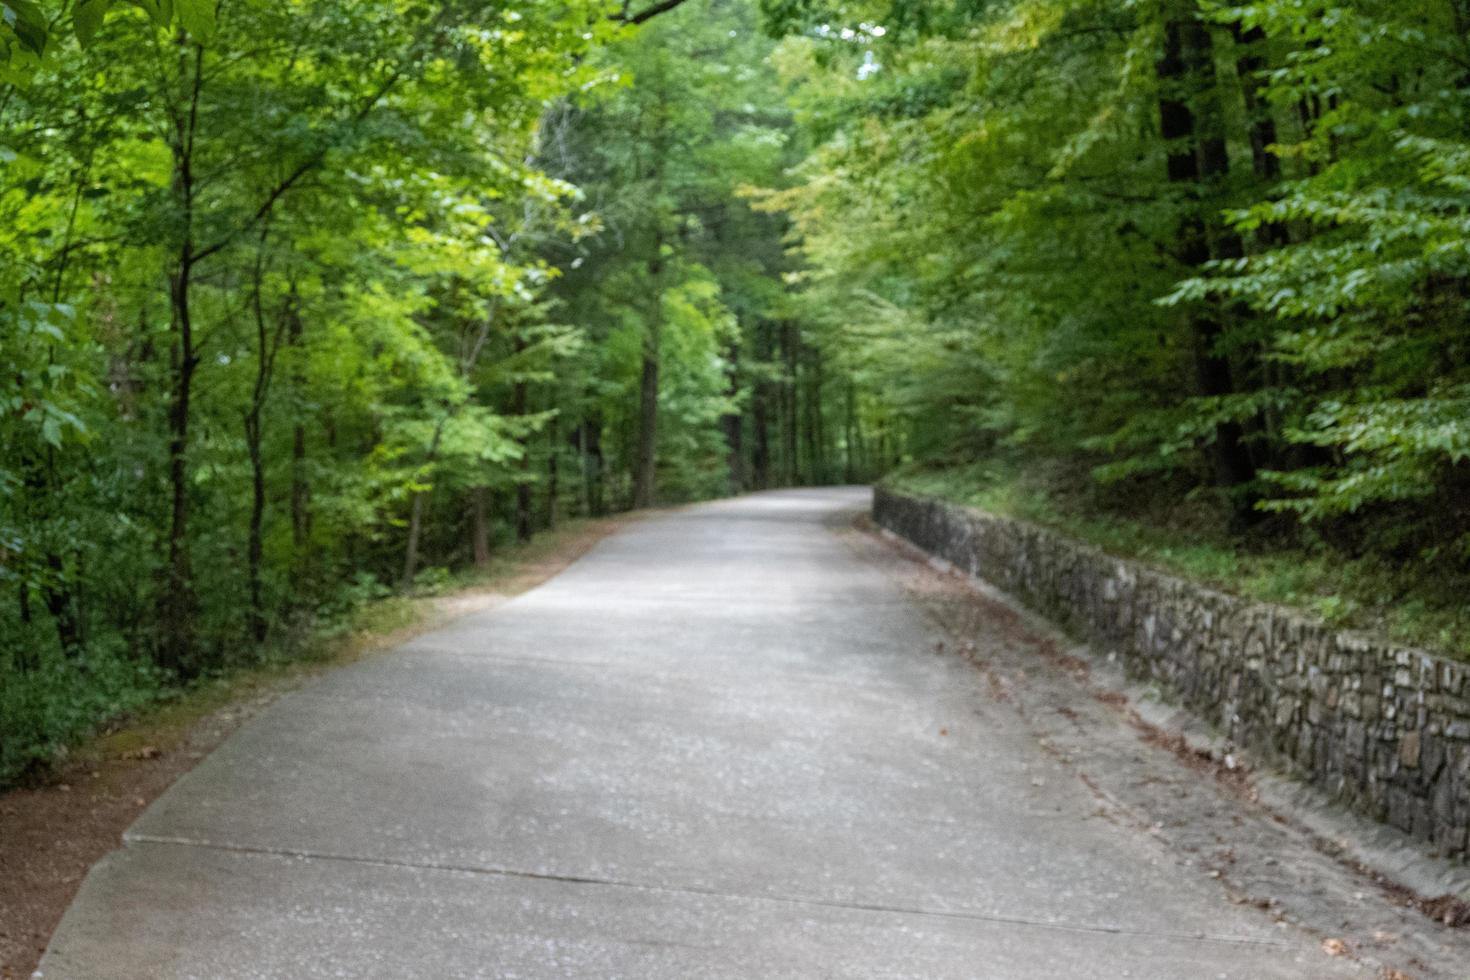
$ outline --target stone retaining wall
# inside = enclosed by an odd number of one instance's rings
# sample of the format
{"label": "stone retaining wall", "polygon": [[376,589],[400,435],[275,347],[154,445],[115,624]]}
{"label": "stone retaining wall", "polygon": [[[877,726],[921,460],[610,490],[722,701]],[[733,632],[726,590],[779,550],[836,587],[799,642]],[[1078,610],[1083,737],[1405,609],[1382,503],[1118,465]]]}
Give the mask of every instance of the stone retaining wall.
{"label": "stone retaining wall", "polygon": [[961,570],[985,579],[1104,652],[1117,651],[1130,674],[1155,681],[1242,746],[1267,754],[1354,808],[1430,842],[1444,855],[1466,858],[1470,810],[1470,665],[1330,628],[1307,615],[1228,595],[1106,554],[1049,530],[955,505],[878,488],[874,498],[874,521]]}

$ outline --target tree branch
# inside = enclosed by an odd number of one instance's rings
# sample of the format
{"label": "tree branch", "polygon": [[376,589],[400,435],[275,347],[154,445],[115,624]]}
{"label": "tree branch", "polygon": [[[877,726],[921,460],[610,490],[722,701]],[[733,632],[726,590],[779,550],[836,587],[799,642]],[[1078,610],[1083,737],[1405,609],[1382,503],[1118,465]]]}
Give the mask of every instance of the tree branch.
{"label": "tree branch", "polygon": [[636,13],[630,13],[628,9],[629,4],[625,4],[622,11],[614,18],[631,26],[636,26],[674,9],[682,5],[687,0],[660,0],[650,6]]}
{"label": "tree branch", "polygon": [[[256,226],[269,215],[277,202],[284,195],[304,177],[316,169],[335,145],[333,141],[329,141],[301,162],[266,194],[264,200],[242,225],[194,254],[192,260],[197,262],[218,252],[230,244],[241,234]],[[375,90],[342,125],[349,126],[362,122],[403,77],[402,68],[394,70],[380,86]]]}

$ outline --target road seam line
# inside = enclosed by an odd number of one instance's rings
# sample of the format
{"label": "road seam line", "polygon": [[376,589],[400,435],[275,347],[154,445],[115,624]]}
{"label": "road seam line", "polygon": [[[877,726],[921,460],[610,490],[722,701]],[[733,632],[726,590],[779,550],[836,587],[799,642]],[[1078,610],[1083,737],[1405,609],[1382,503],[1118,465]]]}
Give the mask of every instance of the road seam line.
{"label": "road seam line", "polygon": [[927,909],[858,902],[848,902],[785,896],[745,894],[691,886],[656,885],[602,878],[511,869],[367,857],[292,849],[230,844],[184,838],[130,833],[123,836],[125,846],[134,843],[197,848],[231,853],[343,863],[382,867],[434,871],[583,885],[596,885],[645,891],[846,910],[1004,924],[1067,932],[1272,948],[1290,948],[1290,944],[1276,940],[1139,930],[1118,926],[1074,924],[960,910]]}

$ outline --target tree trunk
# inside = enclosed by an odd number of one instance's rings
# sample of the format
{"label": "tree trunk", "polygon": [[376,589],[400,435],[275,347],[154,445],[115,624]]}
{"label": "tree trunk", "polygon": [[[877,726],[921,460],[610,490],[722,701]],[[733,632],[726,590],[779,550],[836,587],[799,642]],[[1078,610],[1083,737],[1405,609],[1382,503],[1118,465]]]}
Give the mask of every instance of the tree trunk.
{"label": "tree trunk", "polygon": [[592,501],[592,485],[591,462],[588,449],[587,427],[588,423],[585,417],[576,430],[576,444],[580,481],[579,479],[581,514],[584,517],[591,517],[593,512]]}
{"label": "tree trunk", "polygon": [[1267,66],[1263,49],[1266,38],[1263,30],[1258,26],[1246,30],[1237,22],[1231,29],[1239,50],[1236,65],[1249,127],[1249,139],[1255,176],[1264,183],[1273,184],[1280,180],[1282,173],[1280,159],[1268,148],[1278,141],[1275,119],[1265,95],[1265,85],[1263,74]]}
{"label": "tree trunk", "polygon": [[648,325],[648,335],[645,340],[640,383],[640,406],[633,503],[634,509],[652,506],[656,491],[657,436],[659,376],[659,341],[660,325],[655,322]]}
{"label": "tree trunk", "polygon": [[[79,660],[84,652],[84,640],[78,601],[75,590],[76,576],[67,573],[65,560],[56,541],[45,541],[43,535],[45,574],[38,586],[42,602],[51,617],[61,652],[68,660]],[[55,463],[55,450],[47,447],[44,459],[29,459],[22,468],[26,473],[24,491],[25,514],[33,505],[55,500],[59,484]],[[20,604],[21,622],[29,624],[32,618],[29,591],[22,572],[20,584]],[[41,524],[47,518],[31,513],[28,518]]]}
{"label": "tree trunk", "polygon": [[520,464],[521,478],[516,485],[516,499],[517,503],[516,520],[517,540],[524,543],[530,541],[534,532],[534,522],[532,488],[530,480],[530,456],[528,452],[522,458]]}
{"label": "tree trunk", "polygon": [[[522,542],[530,541],[533,533],[532,492],[530,477],[531,473],[531,445],[528,433],[524,442],[519,466],[520,477],[516,484],[516,527],[517,539]],[[512,413],[523,420],[529,413],[529,383],[523,378],[516,381],[512,395]],[[528,348],[524,337],[517,333],[513,343],[513,349],[518,358]]]}
{"label": "tree trunk", "polygon": [[[26,642],[18,645],[13,652],[15,668],[22,673],[36,671],[40,666],[40,657],[38,647],[34,644]],[[19,622],[24,626],[29,627],[33,620],[29,585],[24,581],[19,581],[17,591]]]}
{"label": "tree trunk", "polygon": [[412,496],[403,570],[400,583],[400,590],[406,593],[411,589],[416,572],[422,529],[422,522],[425,492],[419,491]]}
{"label": "tree trunk", "polygon": [[547,437],[548,450],[545,519],[547,529],[552,530],[557,526],[559,519],[559,463],[561,455],[561,447],[559,443],[561,437],[560,414],[552,415],[548,424]]}
{"label": "tree trunk", "polygon": [[252,483],[252,497],[248,531],[247,553],[249,592],[249,606],[247,614],[247,628],[250,638],[257,643],[263,642],[267,634],[267,618],[265,614],[262,581],[263,547],[263,522],[266,498],[263,462],[261,448],[260,415],[256,410],[246,417],[246,439],[250,460]]}
{"label": "tree trunk", "polygon": [[783,457],[782,462],[782,483],[786,486],[795,486],[801,480],[798,453],[798,395],[797,391],[798,369],[797,355],[799,344],[797,324],[793,321],[783,321],[781,331],[781,340],[785,373],[782,386],[783,403],[782,418]]}
{"label": "tree trunk", "polygon": [[489,564],[491,551],[490,547],[487,514],[488,487],[478,486],[470,489],[469,494],[473,559],[475,565],[482,569]]}
{"label": "tree trunk", "polygon": [[[1176,258],[1189,269],[1200,268],[1212,255],[1203,210],[1210,186],[1223,180],[1229,163],[1215,105],[1213,56],[1209,31],[1186,5],[1177,5],[1164,26],[1165,36],[1164,54],[1157,67],[1160,84],[1161,134],[1166,143],[1168,180],[1184,187],[1188,204],[1176,237]],[[1214,398],[1235,392],[1229,360],[1218,348],[1223,331],[1218,312],[1200,308],[1190,313],[1189,327],[1198,394]],[[1239,423],[1225,422],[1217,424],[1209,455],[1218,485],[1229,489],[1254,480],[1255,472]],[[1239,237],[1224,230],[1215,237],[1218,252],[1240,251]],[[1250,500],[1239,499],[1235,503],[1238,518],[1252,511]],[[1203,125],[1197,125],[1196,108],[1200,109]]]}
{"label": "tree trunk", "polygon": [[83,631],[75,591],[69,586],[62,556],[53,549],[46,554],[46,563],[54,584],[47,584],[42,590],[42,596],[48,612],[52,617],[60,648],[66,658],[73,661],[81,660],[84,652]]}
{"label": "tree trunk", "polygon": [[822,408],[822,388],[823,384],[821,354],[818,348],[811,346],[808,350],[808,384],[806,413],[807,438],[809,449],[810,471],[807,482],[819,485],[828,483],[826,434]]}
{"label": "tree trunk", "polygon": [[[400,585],[401,591],[407,592],[411,589],[416,572],[423,525],[423,514],[428,491],[417,491],[412,496],[403,570]],[[437,451],[448,419],[447,415],[437,423],[431,441],[431,445],[425,462],[425,466],[432,466],[437,458]]]}
{"label": "tree trunk", "polygon": [[[194,268],[194,181],[192,154],[202,80],[202,48],[196,45],[188,116],[177,119],[172,149],[173,159],[173,194],[181,210],[183,227],[170,280],[170,307],[174,342],[172,346],[173,388],[168,413],[168,469],[171,494],[167,554],[160,606],[161,634],[157,660],[164,669],[186,676],[196,673],[199,665],[194,662],[196,600],[194,595],[188,524],[189,512],[188,458],[192,384],[199,359],[195,349],[192,320],[191,291]],[[181,54],[180,64],[187,66],[187,57]]]}
{"label": "tree trunk", "polygon": [[589,475],[587,492],[590,516],[603,516],[607,511],[605,488],[605,459],[602,447],[602,421],[599,415],[593,414],[584,420],[584,446],[586,463]]}
{"label": "tree trunk", "polygon": [[663,242],[661,233],[654,236],[653,257],[648,264],[649,277],[653,286],[653,297],[644,332],[640,381],[639,416],[632,505],[636,510],[653,505],[656,493],[657,441],[658,407],[662,313],[661,279],[663,262],[662,250]]}
{"label": "tree trunk", "polygon": [[728,368],[726,393],[732,408],[723,415],[721,421],[727,447],[727,468],[729,492],[738,493],[746,488],[743,441],[743,416],[735,407],[740,391],[740,351],[738,342],[732,342],[727,352]]}
{"label": "tree trunk", "polygon": [[192,260],[186,243],[173,276],[170,290],[176,339],[173,348],[173,390],[168,412],[168,468],[170,491],[170,521],[167,542],[168,550],[160,609],[162,632],[158,659],[161,667],[183,675],[192,675],[198,666],[193,663],[195,598],[193,588],[188,522],[189,514],[188,454],[192,383],[198,360],[193,341],[190,301]]}
{"label": "tree trunk", "polygon": [[844,426],[844,482],[851,484],[856,482],[855,452],[856,448],[856,409],[855,386],[850,377],[845,387]]}
{"label": "tree trunk", "polygon": [[752,481],[756,489],[768,489],[771,484],[771,462],[769,420],[769,408],[773,387],[767,375],[772,366],[773,348],[772,325],[767,321],[762,321],[756,326],[757,356],[762,373],[756,383],[752,401],[752,425],[754,444],[752,455]]}
{"label": "tree trunk", "polygon": [[281,331],[277,330],[275,344],[271,342],[266,327],[262,295],[264,267],[264,251],[269,225],[263,223],[253,274],[252,304],[256,328],[256,375],[250,404],[244,416],[244,430],[251,471],[252,496],[247,537],[247,572],[249,595],[247,614],[247,633],[255,643],[263,643],[268,633],[268,618],[264,607],[263,584],[263,527],[266,497],[262,443],[263,438],[262,421],[273,369],[275,351],[279,346]]}
{"label": "tree trunk", "polygon": [[[296,559],[298,581],[304,581],[309,574],[311,562],[310,540],[311,524],[310,491],[307,474],[307,447],[306,428],[298,405],[292,430],[290,505],[293,551]],[[287,312],[287,341],[294,351],[292,381],[298,403],[302,398],[306,385],[305,373],[301,365],[303,325],[294,296]]]}

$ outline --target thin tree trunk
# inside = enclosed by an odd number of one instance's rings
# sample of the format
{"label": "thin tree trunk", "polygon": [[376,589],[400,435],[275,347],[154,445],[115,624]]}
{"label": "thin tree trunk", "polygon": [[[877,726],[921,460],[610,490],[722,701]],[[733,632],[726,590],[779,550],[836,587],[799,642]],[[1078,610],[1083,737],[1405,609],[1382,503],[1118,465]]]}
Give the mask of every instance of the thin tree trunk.
{"label": "thin tree trunk", "polygon": [[533,498],[530,477],[531,462],[529,452],[521,458],[520,465],[522,477],[516,484],[517,514],[516,525],[518,542],[529,542],[533,536],[534,530]]}
{"label": "thin tree trunk", "polygon": [[[530,440],[528,436],[523,448],[519,466],[521,475],[516,485],[516,525],[517,539],[522,542],[530,541],[533,532],[532,491],[530,480],[531,458]],[[512,397],[512,411],[515,416],[523,418],[529,414],[529,383],[523,378],[515,382]],[[518,333],[514,340],[513,349],[518,358],[527,348],[526,340]]]}
{"label": "thin tree trunk", "polygon": [[733,406],[721,418],[727,449],[727,470],[729,491],[735,494],[746,488],[743,441],[743,418],[741,413],[734,407],[740,391],[740,351],[738,342],[732,342],[727,353],[728,366],[726,394]]}
{"label": "thin tree trunk", "polygon": [[559,518],[559,489],[560,431],[560,415],[552,415],[548,423],[547,436],[548,449],[545,517],[547,530],[556,528]]}
{"label": "thin tree trunk", "polygon": [[657,438],[659,375],[659,323],[650,323],[645,343],[640,380],[639,421],[634,490],[632,504],[635,509],[652,506],[656,491]]}
{"label": "thin tree trunk", "polygon": [[[174,341],[172,349],[173,387],[168,413],[168,467],[170,491],[170,520],[167,541],[168,550],[160,608],[162,632],[158,654],[159,665],[175,673],[190,675],[197,671],[194,654],[196,600],[194,596],[188,524],[189,512],[188,450],[193,378],[199,361],[194,342],[191,301],[191,291],[195,260],[193,231],[194,215],[194,180],[192,156],[202,78],[202,48],[196,45],[188,117],[176,119],[176,131],[172,144],[174,161],[173,192],[181,208],[183,228],[170,278],[170,304]],[[187,55],[181,55],[181,65],[187,66]]]}
{"label": "thin tree trunk", "polygon": [[[1273,197],[1283,175],[1281,161],[1270,148],[1278,141],[1275,113],[1266,96],[1266,34],[1258,25],[1247,30],[1237,21],[1231,28],[1237,50],[1236,65],[1248,127],[1248,138],[1251,149],[1253,174],[1260,185],[1259,194]],[[1252,427],[1252,435],[1257,437],[1257,457],[1272,468],[1290,467],[1290,447],[1283,453],[1282,421],[1277,408],[1267,406]],[[1263,355],[1272,342],[1262,337],[1253,348],[1251,360],[1252,374],[1246,379],[1248,384],[1284,386],[1290,373],[1284,365],[1267,360]],[[1254,233],[1256,248],[1266,251],[1290,244],[1291,233],[1287,222],[1274,221],[1261,224]],[[1240,316],[1250,316],[1249,311],[1241,311]]]}
{"label": "thin tree trunk", "polygon": [[822,482],[820,448],[815,396],[816,386],[814,366],[810,356],[806,358],[805,384],[800,387],[804,395],[802,399],[801,426],[807,464],[804,482],[808,484],[818,484]]}
{"label": "thin tree trunk", "polygon": [[[19,672],[31,672],[39,669],[40,663],[39,652],[35,644],[27,642],[18,645],[14,650],[14,664]],[[29,586],[23,581],[18,584],[17,595],[19,619],[22,626],[29,627],[33,620]]]}
{"label": "thin tree trunk", "polygon": [[799,344],[796,322],[787,320],[782,323],[781,338],[785,372],[782,387],[783,403],[782,417],[783,458],[782,485],[796,486],[800,479],[800,471],[798,453],[798,395],[797,391],[798,371],[797,353]]}
{"label": "thin tree trunk", "polygon": [[247,416],[245,429],[251,468],[252,486],[252,500],[249,520],[247,554],[249,593],[249,606],[247,614],[247,628],[250,638],[258,643],[263,642],[267,634],[267,618],[265,614],[262,581],[263,547],[263,522],[266,498],[259,415]]}
{"label": "thin tree trunk", "polygon": [[263,584],[263,530],[266,496],[262,443],[263,439],[262,422],[274,365],[275,353],[280,344],[281,330],[279,324],[273,343],[267,332],[262,296],[264,265],[263,252],[270,224],[264,223],[262,227],[253,273],[252,303],[256,327],[256,375],[250,403],[244,417],[244,429],[251,470],[252,497],[247,538],[247,571],[249,594],[247,629],[250,639],[261,644],[268,634],[268,618],[264,607]]}
{"label": "thin tree trunk", "polygon": [[[51,617],[59,646],[64,656],[70,660],[80,660],[84,651],[81,623],[74,588],[75,576],[67,573],[65,561],[55,542],[45,543],[43,559],[47,573],[37,587],[43,604]],[[54,450],[47,446],[44,459],[30,459],[23,468],[26,472],[24,500],[27,509],[54,499],[58,485]],[[20,584],[20,610],[23,623],[30,624],[32,615],[29,588],[23,579]],[[46,519],[34,513],[30,518],[39,522]]]}
{"label": "thin tree trunk", "polygon": [[293,425],[292,436],[290,505],[291,513],[293,547],[300,576],[308,575],[312,564],[310,488],[307,478],[307,447],[305,426],[299,420]]}
{"label": "thin tree trunk", "polygon": [[470,489],[469,495],[473,560],[476,567],[483,568],[489,564],[491,551],[490,547],[487,514],[487,499],[489,491],[486,486],[477,486]]}
{"label": "thin tree trunk", "polygon": [[[1160,84],[1161,135],[1166,142],[1168,180],[1184,187],[1189,202],[1176,237],[1176,258],[1188,268],[1198,268],[1212,257],[1202,202],[1212,184],[1222,181],[1228,166],[1224,143],[1208,100],[1213,100],[1214,73],[1210,34],[1191,8],[1180,4],[1166,22],[1164,54],[1157,67]],[[1209,398],[1228,395],[1236,391],[1229,361],[1218,348],[1223,331],[1218,311],[1198,308],[1190,313],[1189,327],[1198,393]],[[1238,423],[1228,421],[1217,424],[1209,454],[1218,484],[1229,489],[1251,481],[1256,475]],[[1226,231],[1217,236],[1217,250],[1240,251],[1239,237]],[[1237,517],[1250,510],[1249,501],[1236,501]],[[1204,133],[1196,120],[1196,105],[1203,107]]]}
{"label": "thin tree trunk", "polygon": [[400,590],[406,593],[411,589],[417,567],[420,544],[425,493],[421,491],[413,494],[411,504],[403,570],[400,582]]}
{"label": "thin tree trunk", "polygon": [[754,444],[752,455],[753,482],[756,489],[767,489],[771,484],[771,464],[769,418],[772,385],[767,375],[772,366],[773,350],[772,326],[769,321],[762,321],[756,326],[757,358],[762,372],[756,383],[752,401],[752,425]]}
{"label": "thin tree trunk", "polygon": [[[45,562],[49,573],[41,587],[42,599],[52,619],[61,651],[68,660],[78,661],[83,657],[85,645],[84,628],[79,595],[80,575],[67,573],[66,563],[56,544],[52,543],[46,548]],[[77,181],[68,215],[63,253],[55,274],[52,295],[53,304],[61,301],[77,216],[90,169],[90,158]],[[54,447],[46,447],[44,469],[39,465],[34,469],[37,476],[33,489],[41,500],[51,500],[60,483],[56,468],[56,455]],[[23,610],[29,615],[28,604],[23,602]]]}
{"label": "thin tree trunk", "polygon": [[1238,22],[1231,28],[1239,50],[1236,65],[1249,127],[1249,139],[1252,155],[1253,171],[1256,177],[1265,184],[1273,184],[1280,180],[1282,173],[1280,160],[1269,148],[1277,142],[1276,122],[1270,106],[1265,97],[1266,84],[1263,75],[1267,65],[1263,49],[1266,39],[1264,32],[1258,25],[1246,30]]}
{"label": "thin tree trunk", "polygon": [[52,618],[61,650],[66,658],[73,661],[80,660],[84,654],[83,632],[75,592],[68,584],[69,580],[62,557],[54,549],[47,552],[46,563],[51,579],[58,584],[45,586],[42,590],[42,596],[48,612]]}
{"label": "thin tree trunk", "polygon": [[176,340],[173,350],[173,390],[168,413],[169,439],[168,446],[170,498],[170,522],[161,617],[164,633],[161,639],[160,664],[168,670],[184,673],[192,672],[191,658],[194,644],[194,600],[188,529],[188,450],[193,376],[198,362],[193,343],[189,289],[192,272],[189,256],[183,255],[173,278],[171,292]]}
{"label": "thin tree trunk", "polygon": [[[407,592],[412,586],[417,567],[422,531],[424,509],[428,491],[417,491],[412,496],[403,570],[400,585],[401,591]],[[432,466],[437,458],[437,453],[445,426],[448,420],[447,415],[437,423],[431,441],[431,445],[425,462],[425,466]]]}
{"label": "thin tree trunk", "polygon": [[851,484],[856,482],[855,452],[856,448],[856,410],[855,385],[849,377],[845,389],[844,424],[844,482]]}
{"label": "thin tree trunk", "polygon": [[591,477],[589,484],[590,512],[595,516],[604,515],[607,511],[605,484],[606,465],[602,446],[602,421],[600,415],[594,414],[584,421],[586,428],[585,446]]}
{"label": "thin tree trunk", "polygon": [[[304,581],[309,575],[311,560],[310,538],[311,524],[310,489],[307,474],[307,447],[306,426],[298,409],[292,429],[290,508],[293,550],[298,582]],[[305,372],[300,362],[304,354],[302,350],[303,326],[293,289],[293,294],[286,314],[287,342],[293,349],[292,370],[292,382],[296,399],[300,402],[306,386]]]}
{"label": "thin tree trunk", "polygon": [[582,516],[589,517],[593,515],[592,494],[592,478],[587,433],[588,422],[585,417],[578,427],[576,434],[580,479],[580,499]]}
{"label": "thin tree trunk", "polygon": [[656,493],[658,407],[662,313],[661,278],[663,262],[662,251],[662,233],[654,235],[653,257],[648,264],[649,277],[653,285],[653,298],[644,331],[639,396],[639,417],[632,506],[637,510],[653,505]]}
{"label": "thin tree trunk", "polygon": [[821,485],[829,482],[826,426],[823,414],[822,390],[823,386],[822,361],[820,349],[811,346],[809,361],[810,377],[807,412],[811,450],[811,482]]}

